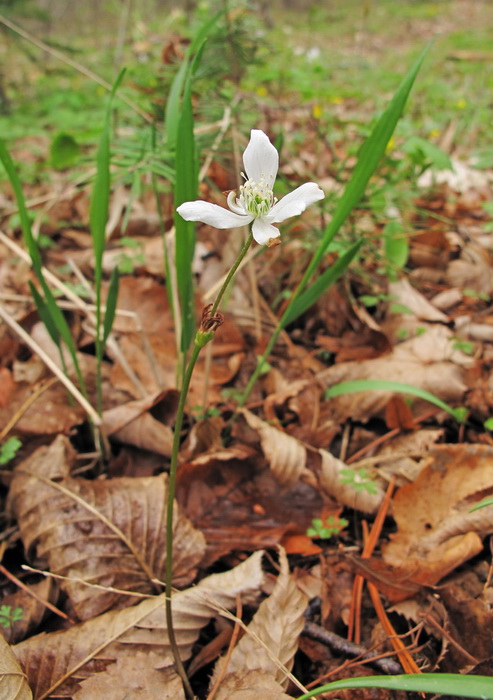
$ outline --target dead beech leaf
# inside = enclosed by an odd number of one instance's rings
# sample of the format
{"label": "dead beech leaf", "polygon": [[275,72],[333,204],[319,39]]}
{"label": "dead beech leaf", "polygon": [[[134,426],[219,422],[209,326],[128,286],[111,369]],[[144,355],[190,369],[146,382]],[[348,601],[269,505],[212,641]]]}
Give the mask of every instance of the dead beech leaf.
{"label": "dead beech leaf", "polygon": [[[166,628],[165,593],[145,600],[137,605],[120,610],[111,611],[65,630],[50,633],[31,638],[13,647],[13,651],[28,677],[35,694],[35,700],[42,700],[50,696],[56,688],[57,697],[71,697],[80,687],[80,682],[118,659],[133,659],[138,652],[153,653],[164,659],[171,654]],[[173,595],[173,618],[176,638],[181,657],[185,661],[189,658],[200,631],[218,611],[235,608],[238,595],[245,604],[256,604],[264,579],[261,562],[264,552],[260,550],[236,567],[224,573],[212,575],[204,579],[196,586]]]}
{"label": "dead beech leaf", "polygon": [[[289,681],[288,673],[292,668],[295,654],[298,648],[298,640],[304,625],[304,614],[308,601],[305,595],[300,591],[290,573],[286,553],[281,548],[280,557],[280,572],[272,594],[262,602],[242,638],[231,654],[228,665],[228,673],[235,673],[241,675],[249,671],[259,671],[267,674],[285,688]],[[216,665],[210,684],[213,685],[224,664],[224,657]]]}
{"label": "dead beech leaf", "polygon": [[253,700],[291,700],[291,697],[284,693],[281,685],[274,679],[270,673],[258,670],[243,672],[236,672],[227,675],[215,696],[215,700]]}
{"label": "dead beech leaf", "polygon": [[405,279],[400,280],[389,284],[389,294],[393,301],[403,305],[412,311],[415,316],[422,320],[429,321],[439,321],[447,323],[449,320],[447,316],[433,305],[417,290]]}
{"label": "dead beech leaf", "polygon": [[284,486],[291,486],[301,480],[323,491],[325,495],[336,499],[341,503],[350,507],[369,513],[375,512],[380,504],[384,493],[381,483],[377,480],[372,482],[377,493],[370,493],[359,485],[360,481],[356,472],[354,481],[350,483],[341,483],[341,472],[345,470],[355,470],[357,465],[349,466],[326,451],[321,449],[317,451],[321,459],[321,469],[310,470],[307,466],[307,451],[305,445],[294,437],[287,434],[263,421],[245,408],[242,412],[250,427],[259,433],[262,449],[268,461],[275,478]]}
{"label": "dead beech leaf", "polygon": [[484,497],[493,494],[493,448],[486,446],[474,445],[442,445],[431,450],[428,466],[423,469],[415,481],[402,487],[393,498],[393,514],[399,530],[390,536],[391,541],[383,550],[383,557],[386,563],[396,568],[416,582],[426,585],[432,585],[482,549],[481,536],[493,533],[493,505],[471,513],[471,508]]}
{"label": "dead beech leaf", "polygon": [[138,651],[133,657],[122,659],[117,659],[116,663],[110,665],[103,671],[92,676],[81,682],[81,689],[74,694],[74,700],[93,700],[98,697],[107,700],[123,700],[131,698],[131,700],[185,700],[182,681],[171,665],[162,669],[163,661],[154,651],[148,654]]}
{"label": "dead beech leaf", "polygon": [[[60,435],[49,447],[41,447],[15,469],[9,496],[9,508],[17,519],[26,551],[39,567],[48,567],[52,573],[106,587],[102,589],[66,580],[61,583],[78,618],[87,619],[114,607],[127,605],[133,600],[129,596],[104,589],[108,587],[140,593],[151,593],[156,590],[152,580],[163,578],[165,567],[165,519],[167,476],[108,479],[104,481],[89,481],[69,476],[75,455],[67,439]],[[205,538],[180,512],[175,503],[174,522],[174,585],[185,585],[192,580],[205,551]]]}
{"label": "dead beech leaf", "polygon": [[[445,402],[454,403],[462,401],[467,388],[465,381],[465,370],[473,366],[475,360],[456,349],[451,329],[440,325],[426,326],[426,332],[395,346],[390,354],[383,357],[357,362],[348,362],[336,364],[319,374],[318,378],[327,388],[342,382],[363,379],[379,379],[406,383],[433,393]],[[383,412],[393,393],[386,391],[372,391],[338,396],[330,399],[329,406],[329,416],[337,422],[342,422],[350,417],[354,420],[368,421],[371,417]]]}
{"label": "dead beech leaf", "polygon": [[48,608],[40,601],[45,601],[52,604],[56,603],[59,588],[57,582],[52,578],[44,578],[40,582],[29,585],[29,591],[35,595],[30,595],[28,591],[20,588],[13,593],[2,598],[2,605],[8,605],[13,609],[18,608],[22,608],[22,618],[6,628],[1,630],[1,632],[8,642],[12,644],[19,642],[35,632],[45,617],[49,612]]}
{"label": "dead beech leaf", "polygon": [[295,484],[303,474],[309,473],[306,467],[306,449],[297,439],[270,425],[256,416],[245,408],[242,412],[250,427],[259,433],[262,449],[273,473],[281,484],[287,486]]}
{"label": "dead beech leaf", "polygon": [[103,427],[108,437],[111,437],[121,443],[132,445],[170,457],[173,437],[171,428],[154,418],[148,411],[168,394],[172,394],[170,398],[174,402],[176,392],[161,391],[143,399],[132,401],[103,412]]}
{"label": "dead beech leaf", "polygon": [[[380,480],[372,480],[371,485],[375,493],[369,492],[362,484],[357,469],[357,463],[349,466],[325,450],[318,450],[321,457],[321,465],[320,484],[324,491],[346,506],[368,513],[373,513],[377,511],[384,496],[384,490]],[[352,483],[342,483],[342,470],[353,470],[355,475]]]}
{"label": "dead beech leaf", "polygon": [[19,664],[11,648],[0,633],[0,698],[3,700],[33,700],[33,695],[29,688],[26,677]]}

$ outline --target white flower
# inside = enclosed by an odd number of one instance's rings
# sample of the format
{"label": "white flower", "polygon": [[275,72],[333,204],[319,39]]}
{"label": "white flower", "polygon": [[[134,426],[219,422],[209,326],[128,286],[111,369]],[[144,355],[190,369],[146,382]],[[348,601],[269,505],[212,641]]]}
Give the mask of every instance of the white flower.
{"label": "white flower", "polygon": [[274,196],[273,189],[278,169],[279,156],[277,150],[270,142],[265,133],[260,130],[252,130],[250,141],[243,155],[246,182],[241,187],[237,198],[236,191],[231,191],[227,198],[228,210],[218,205],[200,200],[181,204],[176,210],[186,221],[199,221],[220,229],[234,228],[246,225],[253,221],[252,230],[253,236],[258,244],[277,245],[280,232],[273,224],[282,222],[288,218],[302,213],[307,207],[326,196],[316,183],[310,182],[299,187],[278,201]]}

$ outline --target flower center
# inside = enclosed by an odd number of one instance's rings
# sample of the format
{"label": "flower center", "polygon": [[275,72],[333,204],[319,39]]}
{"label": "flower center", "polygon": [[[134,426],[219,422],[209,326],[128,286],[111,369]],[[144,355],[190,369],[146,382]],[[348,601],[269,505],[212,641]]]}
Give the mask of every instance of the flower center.
{"label": "flower center", "polygon": [[273,194],[271,187],[267,184],[266,179],[262,177],[259,183],[252,180],[246,181],[244,185],[240,186],[240,195],[239,200],[244,209],[256,218],[266,215],[273,205],[277,201]]}

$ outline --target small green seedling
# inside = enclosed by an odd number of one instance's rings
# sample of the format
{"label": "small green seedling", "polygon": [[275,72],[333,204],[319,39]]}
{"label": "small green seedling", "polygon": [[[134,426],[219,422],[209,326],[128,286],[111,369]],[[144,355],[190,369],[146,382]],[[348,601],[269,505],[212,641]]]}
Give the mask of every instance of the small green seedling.
{"label": "small green seedling", "polygon": [[324,520],[318,518],[312,519],[312,527],[308,528],[306,533],[308,537],[320,539],[328,539],[333,536],[337,535],[348,525],[348,521],[343,518],[338,518],[334,516],[330,516]]}
{"label": "small green seedling", "polygon": [[350,485],[359,493],[366,492],[369,494],[374,494],[378,493],[378,489],[372,477],[367,469],[363,468],[355,469],[347,468],[340,471],[340,483]]}
{"label": "small green seedling", "polygon": [[16,437],[10,437],[4,444],[0,446],[0,465],[4,465],[13,459],[18,451],[22,445],[21,441]]}
{"label": "small green seedling", "polygon": [[16,622],[22,620],[23,616],[23,612],[22,608],[18,607],[13,609],[10,605],[0,605],[0,626],[6,629],[12,626]]}

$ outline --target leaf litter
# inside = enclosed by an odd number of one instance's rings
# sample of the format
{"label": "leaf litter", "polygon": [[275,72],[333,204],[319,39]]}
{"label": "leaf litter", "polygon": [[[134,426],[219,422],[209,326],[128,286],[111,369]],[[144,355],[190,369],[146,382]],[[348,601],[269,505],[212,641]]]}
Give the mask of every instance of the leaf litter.
{"label": "leaf litter", "polygon": [[[471,513],[473,505],[492,494],[492,433],[482,427],[493,409],[491,373],[493,339],[491,234],[484,230],[481,206],[491,194],[491,176],[457,163],[455,177],[445,173],[418,194],[409,247],[409,271],[388,284],[371,256],[304,314],[277,346],[248,406],[230,429],[228,422],[235,407],[229,396],[244,385],[272,329],[272,315],[252,311],[250,279],[240,277],[212,352],[211,367],[201,362],[192,383],[181,450],[174,527],[174,586],[173,607],[178,644],[184,661],[194,659],[210,644],[206,665],[196,673],[198,690],[205,699],[219,679],[215,699],[278,700],[299,695],[303,687],[328,674],[333,678],[368,674],[366,652],[393,653],[388,637],[372,606],[372,598],[363,588],[362,657],[354,660],[346,639],[356,574],[377,588],[393,625],[422,670],[464,671],[491,666],[492,576],[489,539],[493,533],[492,506]],[[2,562],[15,577],[2,584],[0,606],[23,609],[22,621],[12,621],[1,640],[0,695],[6,698],[123,698],[184,698],[172,661],[164,614],[164,510],[176,396],[176,350],[172,318],[162,280],[162,241],[154,205],[133,199],[126,234],[137,236],[144,260],[122,279],[115,334],[120,354],[110,346],[104,369],[104,426],[116,454],[102,473],[84,454],[84,415],[58,383],[45,386],[48,376],[42,364],[1,327],[0,422],[24,440],[18,457],[2,471],[9,517],[4,523]],[[254,263],[258,291],[269,307],[283,310],[283,288],[293,288],[303,272],[302,229],[294,228],[284,244]],[[51,268],[71,258],[83,275],[92,276],[87,232],[88,199],[78,193],[59,202],[45,229],[58,233],[61,218],[71,221],[61,234],[62,250],[47,250],[45,259]],[[460,426],[425,402],[380,391],[325,398],[328,387],[357,379],[405,381],[468,411],[468,421]],[[205,294],[227,269],[225,234],[206,228],[201,232],[202,256],[196,262],[197,288]],[[67,310],[91,393],[95,393],[91,326],[71,309]],[[121,256],[122,214],[130,202],[129,191],[120,187],[112,201],[112,247],[103,261],[107,272]],[[300,179],[333,155],[313,156],[317,133],[307,130],[304,155],[283,168],[288,181]],[[362,556],[368,525],[380,510],[389,481],[397,484],[379,543],[370,557]],[[12,294],[27,294],[28,266],[13,266],[2,246],[0,272],[3,289]],[[29,303],[6,300],[6,306],[59,362]],[[343,515],[351,524],[323,541],[306,535],[315,518],[331,524]],[[220,190],[234,186],[228,170],[213,159],[210,172]],[[375,240],[380,231],[375,220],[364,211],[357,213]],[[317,627],[322,644],[303,636],[306,618]],[[70,620],[55,617],[42,601],[58,606]],[[224,649],[236,624],[240,630],[234,648]],[[286,116],[288,132],[298,127],[295,111]],[[315,213],[300,226],[321,226]],[[204,184],[203,196],[214,200],[210,185]],[[339,186],[324,170],[321,181]],[[165,214],[171,219],[171,202],[164,198]],[[359,300],[375,293],[373,307]],[[265,108],[266,124],[276,118]]]}

